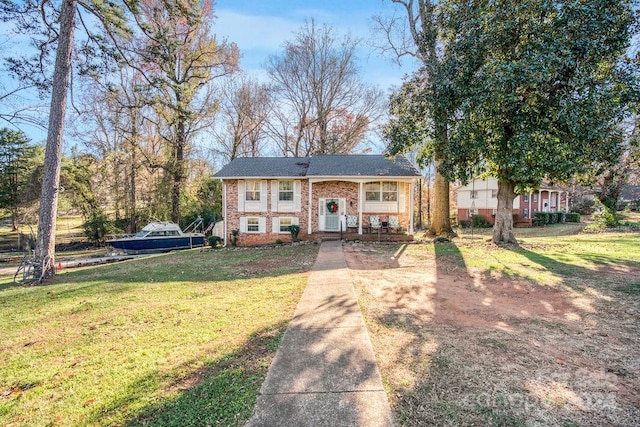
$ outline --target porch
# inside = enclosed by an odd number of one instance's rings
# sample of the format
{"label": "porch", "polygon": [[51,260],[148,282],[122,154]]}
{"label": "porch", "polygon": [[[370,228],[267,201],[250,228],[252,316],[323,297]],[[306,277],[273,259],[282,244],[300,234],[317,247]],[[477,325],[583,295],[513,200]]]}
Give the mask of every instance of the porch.
{"label": "porch", "polygon": [[414,236],[410,234],[380,231],[380,232],[358,234],[357,232],[318,232],[308,235],[300,236],[302,240],[345,240],[352,241],[357,240],[365,242],[409,242],[414,240]]}

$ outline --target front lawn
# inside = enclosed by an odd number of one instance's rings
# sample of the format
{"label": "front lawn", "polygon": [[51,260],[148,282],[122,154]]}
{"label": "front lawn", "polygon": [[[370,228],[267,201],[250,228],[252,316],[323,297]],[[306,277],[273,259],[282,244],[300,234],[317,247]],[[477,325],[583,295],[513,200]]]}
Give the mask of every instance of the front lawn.
{"label": "front lawn", "polygon": [[242,425],[251,415],[257,394],[280,339],[293,313],[317,254],[317,244],[258,249],[185,251],[115,264],[76,270],[64,270],[51,282],[41,286],[24,287],[12,285],[8,276],[0,280],[0,425],[159,425]]}
{"label": "front lawn", "polygon": [[486,237],[474,238],[464,236],[449,243],[431,243],[408,245],[345,246],[349,268],[358,271],[353,277],[397,424],[404,426],[637,426],[640,419],[640,233],[604,233],[550,236],[547,228],[545,237],[537,237],[531,232],[519,236],[521,248],[492,246]]}

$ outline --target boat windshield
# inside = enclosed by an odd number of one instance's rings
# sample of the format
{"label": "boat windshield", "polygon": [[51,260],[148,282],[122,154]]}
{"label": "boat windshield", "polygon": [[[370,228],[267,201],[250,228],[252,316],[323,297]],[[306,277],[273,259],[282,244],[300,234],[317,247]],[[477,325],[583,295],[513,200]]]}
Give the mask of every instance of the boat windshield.
{"label": "boat windshield", "polygon": [[141,231],[140,231],[133,236],[135,237],[144,237],[150,232],[143,230]]}

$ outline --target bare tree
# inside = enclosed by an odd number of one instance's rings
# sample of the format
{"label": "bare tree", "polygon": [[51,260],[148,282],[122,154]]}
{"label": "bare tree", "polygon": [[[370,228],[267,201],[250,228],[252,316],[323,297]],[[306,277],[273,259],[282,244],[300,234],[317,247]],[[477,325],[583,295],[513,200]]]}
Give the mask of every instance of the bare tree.
{"label": "bare tree", "polygon": [[215,79],[237,71],[238,50],[236,46],[216,39],[211,33],[213,18],[213,5],[211,1],[189,0],[174,0],[170,1],[150,0],[140,4],[140,14],[136,15],[142,35],[134,56],[130,57],[129,64],[139,70],[148,82],[148,93],[155,107],[155,118],[148,118],[156,123],[159,136],[165,141],[167,148],[167,160],[162,167],[171,183],[170,197],[172,202],[171,219],[176,222],[180,219],[180,199],[187,172],[185,161],[195,134],[211,124],[211,120],[217,109],[217,104],[212,84]]}
{"label": "bare tree", "polygon": [[236,77],[231,77],[225,80],[221,86],[220,95],[220,110],[217,116],[217,124],[213,129],[213,134],[218,147],[214,151],[227,162],[238,157],[255,157],[261,154],[261,144],[266,137],[265,124],[272,108],[271,95],[269,87],[243,75]]}
{"label": "bare tree", "polygon": [[[423,65],[422,72],[423,84],[431,86],[433,70],[440,64],[441,58],[439,51],[442,47],[442,39],[438,31],[436,11],[437,1],[433,0],[389,0],[400,6],[402,16],[395,15],[373,17],[377,33],[383,36],[385,43],[381,44],[380,49],[387,53],[399,63],[401,58],[408,56],[418,59]],[[433,158],[424,160],[435,161],[436,167],[434,181],[435,202],[429,232],[435,235],[448,235],[453,233],[450,220],[449,209],[450,204],[449,189],[449,183],[437,169],[443,157],[441,153],[437,153]],[[431,111],[432,116],[433,138],[446,141],[448,137],[448,119],[446,111]],[[392,154],[398,154],[391,149]],[[434,86],[434,90],[440,89]]]}
{"label": "bare tree", "polygon": [[281,142],[283,155],[304,156],[312,154],[351,153],[357,150],[364,139],[369,125],[380,117],[382,93],[379,89],[368,86],[360,80],[355,53],[358,42],[347,35],[339,41],[330,26],[318,26],[312,21],[301,28],[294,41],[285,43],[283,55],[270,56],[265,67],[273,83],[278,109],[269,125],[274,137]]}

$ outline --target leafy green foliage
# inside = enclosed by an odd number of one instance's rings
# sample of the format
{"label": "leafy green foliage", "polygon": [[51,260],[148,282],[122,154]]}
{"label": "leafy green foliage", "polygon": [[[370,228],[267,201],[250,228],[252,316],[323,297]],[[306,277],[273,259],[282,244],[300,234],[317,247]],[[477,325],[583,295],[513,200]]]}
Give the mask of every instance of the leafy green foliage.
{"label": "leafy green foliage", "polygon": [[212,248],[216,248],[220,247],[223,243],[223,239],[221,237],[213,235],[212,235],[207,238],[209,244]]}
{"label": "leafy green foliage", "polygon": [[497,227],[493,242],[512,241],[510,215],[515,193],[537,188],[543,180],[562,181],[589,170],[591,164],[604,156],[619,152],[621,144],[619,125],[636,99],[636,71],[632,62],[623,59],[635,29],[635,16],[632,1],[606,0],[571,1],[525,0],[516,3],[501,0],[493,2],[419,2],[435,10],[434,32],[445,35],[436,61],[415,73],[391,99],[392,120],[385,132],[392,153],[415,147],[421,148],[423,157],[435,156],[439,161],[439,170],[447,179],[467,182],[481,172],[496,177],[499,181]]}
{"label": "leafy green foliage", "polygon": [[14,131],[4,128],[0,130],[0,209],[7,209],[11,211],[15,226],[15,221],[17,221],[17,211],[23,197],[23,194],[29,183],[30,171],[35,167],[34,162],[36,151],[35,147],[30,145],[30,141],[21,131]]}
{"label": "leafy green foliage", "polygon": [[95,210],[90,213],[88,218],[83,224],[83,230],[89,241],[97,245],[101,245],[105,243],[107,235],[115,233],[118,230],[103,211]]}
{"label": "leafy green foliage", "polygon": [[578,213],[573,212],[569,213],[566,213],[566,222],[573,222],[577,223],[581,222],[581,215]]}
{"label": "leafy green foliage", "polygon": [[296,241],[298,237],[298,235],[300,231],[300,227],[301,226],[293,224],[295,225],[290,225],[288,228],[291,235],[292,241]]}

